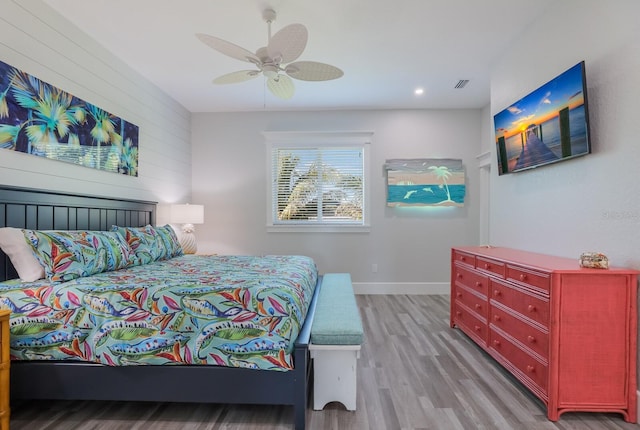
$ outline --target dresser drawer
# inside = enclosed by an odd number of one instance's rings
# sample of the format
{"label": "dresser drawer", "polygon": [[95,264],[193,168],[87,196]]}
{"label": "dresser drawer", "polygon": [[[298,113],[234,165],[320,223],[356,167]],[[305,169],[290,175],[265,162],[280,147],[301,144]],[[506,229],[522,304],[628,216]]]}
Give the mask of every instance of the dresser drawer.
{"label": "dresser drawer", "polygon": [[453,254],[453,261],[456,262],[468,265],[472,267],[475,267],[475,256],[471,254],[465,253],[454,249]]}
{"label": "dresser drawer", "polygon": [[506,267],[506,278],[523,285],[523,286],[548,293],[550,289],[550,277],[547,273],[538,272],[525,268],[508,264]]}
{"label": "dresser drawer", "polygon": [[461,303],[474,312],[486,320],[488,316],[488,302],[486,296],[480,296],[465,287],[457,286],[455,290],[455,298],[456,302]]}
{"label": "dresser drawer", "polygon": [[548,366],[542,363],[533,357],[493,329],[489,331],[489,349],[494,351],[516,368],[527,378],[529,379],[545,393],[548,391]]}
{"label": "dresser drawer", "polygon": [[486,345],[488,329],[486,322],[480,319],[472,313],[456,302],[454,306],[454,323],[458,326],[466,333],[470,336],[476,338],[476,342],[480,342],[483,347]]}
{"label": "dresser drawer", "polygon": [[549,340],[548,333],[535,326],[528,323],[516,317],[507,311],[495,305],[491,307],[490,325],[497,327],[510,335],[524,345],[539,355],[548,363],[549,351]]}
{"label": "dresser drawer", "polygon": [[496,275],[501,278],[505,278],[505,263],[499,261],[484,257],[476,256],[476,268]]}
{"label": "dresser drawer", "polygon": [[528,291],[519,289],[515,286],[505,281],[501,281],[496,279],[491,279],[490,283],[491,295],[491,299],[500,303],[520,314],[538,323],[544,327],[548,328],[550,315],[549,304],[548,299]]}
{"label": "dresser drawer", "polygon": [[486,297],[488,296],[488,285],[489,283],[488,276],[478,273],[474,270],[471,270],[457,264],[454,269],[455,283],[463,285],[482,294]]}

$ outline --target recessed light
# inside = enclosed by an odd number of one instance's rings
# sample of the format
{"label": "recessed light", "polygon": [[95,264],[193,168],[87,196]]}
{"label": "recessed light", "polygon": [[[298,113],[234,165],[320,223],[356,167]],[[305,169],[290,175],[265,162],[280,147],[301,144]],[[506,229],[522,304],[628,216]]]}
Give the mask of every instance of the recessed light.
{"label": "recessed light", "polygon": [[424,89],[419,87],[414,90],[414,94],[417,95],[422,95],[424,93]]}

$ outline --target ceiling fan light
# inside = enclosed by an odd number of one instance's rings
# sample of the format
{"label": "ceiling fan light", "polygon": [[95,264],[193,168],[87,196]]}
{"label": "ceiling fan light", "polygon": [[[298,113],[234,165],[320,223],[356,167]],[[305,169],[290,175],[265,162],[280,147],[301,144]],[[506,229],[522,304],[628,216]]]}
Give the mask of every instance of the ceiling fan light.
{"label": "ceiling fan light", "polygon": [[264,65],[263,68],[263,72],[266,77],[270,79],[274,78],[278,75],[278,71],[277,67],[270,65]]}

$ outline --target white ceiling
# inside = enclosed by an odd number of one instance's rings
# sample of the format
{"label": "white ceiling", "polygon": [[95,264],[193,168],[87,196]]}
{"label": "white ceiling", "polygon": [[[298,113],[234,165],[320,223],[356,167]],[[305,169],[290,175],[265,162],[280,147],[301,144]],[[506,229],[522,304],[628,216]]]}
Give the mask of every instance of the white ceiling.
{"label": "white ceiling", "polygon": [[[489,80],[492,64],[554,0],[180,0],[43,0],[93,38],[192,112],[206,112],[274,110],[461,108],[481,108],[489,103]],[[272,33],[291,23],[303,23],[310,32],[307,47],[299,59],[329,63],[342,69],[345,75],[337,80],[322,82],[295,81],[296,93],[291,100],[279,100],[266,91],[262,77],[241,83],[226,85],[213,85],[212,78],[234,71],[252,68],[251,64],[227,57],[200,42],[194,34],[198,32],[219,37],[254,52],[267,43],[267,25],[262,18],[264,8],[272,8],[279,14],[272,26]],[[461,78],[470,81],[464,89],[454,89]],[[418,98],[412,93],[416,87],[424,87],[425,93]]]}

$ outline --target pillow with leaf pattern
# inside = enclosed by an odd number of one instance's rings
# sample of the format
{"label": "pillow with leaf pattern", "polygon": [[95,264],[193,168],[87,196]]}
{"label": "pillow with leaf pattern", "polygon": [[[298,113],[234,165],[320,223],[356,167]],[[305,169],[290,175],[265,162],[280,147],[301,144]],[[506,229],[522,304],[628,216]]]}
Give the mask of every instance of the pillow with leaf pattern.
{"label": "pillow with leaf pattern", "polygon": [[183,255],[183,250],[178,239],[176,234],[171,225],[168,224],[160,227],[153,227],[156,235],[156,239],[158,246],[161,250],[161,255],[159,259],[168,259]]}
{"label": "pillow with leaf pattern", "polygon": [[111,230],[119,233],[123,236],[133,252],[132,261],[132,265],[142,265],[150,263],[159,259],[162,253],[157,244],[154,228],[150,225],[142,227],[122,227],[114,225]]}
{"label": "pillow with leaf pattern", "polygon": [[44,267],[46,276],[53,282],[62,282],[102,272],[116,270],[127,267],[132,264],[132,250],[119,232],[90,231],[51,231],[23,230],[24,234],[34,251],[36,257]]}

